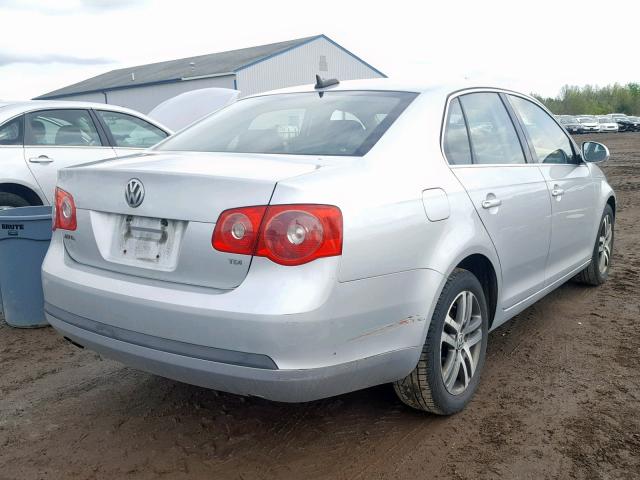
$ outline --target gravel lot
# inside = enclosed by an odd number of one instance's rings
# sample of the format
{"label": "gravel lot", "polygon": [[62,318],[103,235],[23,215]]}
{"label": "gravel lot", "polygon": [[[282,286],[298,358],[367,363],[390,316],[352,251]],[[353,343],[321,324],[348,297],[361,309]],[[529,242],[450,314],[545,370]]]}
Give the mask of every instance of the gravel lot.
{"label": "gravel lot", "polygon": [[49,328],[29,331],[12,329],[0,321],[0,479],[72,478],[81,479],[161,478],[293,478],[403,479],[428,478],[478,479],[489,478],[527,478],[640,479],[640,222],[640,133],[595,135],[609,146],[613,157],[604,168],[619,197],[613,274],[607,283],[598,289],[568,283],[490,335],[487,363],[478,393],[468,409],[452,418],[441,418],[414,412],[400,404],[388,385],[308,404],[280,404],[214,392],[138,372],[67,344]]}

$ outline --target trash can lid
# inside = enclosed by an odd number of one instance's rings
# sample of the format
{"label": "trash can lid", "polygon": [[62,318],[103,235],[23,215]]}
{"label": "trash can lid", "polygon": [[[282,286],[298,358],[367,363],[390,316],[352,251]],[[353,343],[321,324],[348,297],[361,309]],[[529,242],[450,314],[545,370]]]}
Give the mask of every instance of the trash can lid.
{"label": "trash can lid", "polygon": [[50,219],[52,215],[52,207],[48,206],[31,206],[27,207],[19,207],[0,210],[0,221],[8,220],[9,221],[17,221],[22,222],[22,221],[45,220]]}

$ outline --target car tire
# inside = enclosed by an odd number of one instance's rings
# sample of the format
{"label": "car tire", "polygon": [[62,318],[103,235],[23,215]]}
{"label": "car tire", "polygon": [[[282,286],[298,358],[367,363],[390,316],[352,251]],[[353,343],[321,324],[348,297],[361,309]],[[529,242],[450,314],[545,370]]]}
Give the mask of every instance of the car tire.
{"label": "car tire", "polygon": [[30,206],[29,201],[22,197],[16,194],[8,192],[0,192],[0,210],[3,210],[9,208],[21,207]]}
{"label": "car tire", "polygon": [[[435,307],[426,338],[418,363],[412,372],[406,377],[394,383],[394,390],[401,401],[412,408],[440,415],[451,415],[461,410],[469,403],[478,385],[485,358],[488,332],[488,310],[483,289],[479,281],[471,272],[461,269],[456,269],[447,280]],[[468,307],[459,312],[461,302]]]}
{"label": "car tire", "polygon": [[606,204],[599,226],[590,264],[574,278],[577,282],[588,285],[595,286],[599,286],[607,280],[612,263],[611,261],[613,252],[615,217],[611,206]]}

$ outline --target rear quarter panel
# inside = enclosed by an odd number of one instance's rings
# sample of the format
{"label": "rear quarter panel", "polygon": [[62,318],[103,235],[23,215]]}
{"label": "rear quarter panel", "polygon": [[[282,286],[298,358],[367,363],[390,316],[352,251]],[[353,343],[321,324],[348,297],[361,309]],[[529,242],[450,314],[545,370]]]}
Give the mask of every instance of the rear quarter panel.
{"label": "rear quarter panel", "polygon": [[[499,278],[499,266],[495,250],[466,192],[449,168],[440,150],[440,131],[446,96],[420,94],[368,154],[344,167],[327,167],[310,174],[278,182],[271,204],[303,202],[337,205],[342,211],[344,224],[344,243],[338,278],[343,282],[415,269],[433,269],[447,276],[463,258],[471,254],[480,253],[488,257],[495,267]],[[446,192],[450,210],[449,218],[438,221],[429,221],[422,198],[423,190],[439,187]]]}

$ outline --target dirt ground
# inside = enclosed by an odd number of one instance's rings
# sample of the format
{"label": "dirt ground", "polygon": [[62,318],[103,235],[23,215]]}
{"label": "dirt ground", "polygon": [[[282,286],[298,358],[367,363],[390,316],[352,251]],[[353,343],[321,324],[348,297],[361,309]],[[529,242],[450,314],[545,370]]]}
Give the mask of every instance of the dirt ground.
{"label": "dirt ground", "polygon": [[566,478],[577,479],[640,479],[640,133],[595,135],[595,139],[608,143],[613,157],[604,168],[618,195],[614,267],[609,282],[597,289],[568,283],[490,335],[487,361],[478,393],[466,411],[446,419],[415,412],[401,405],[388,385],[307,404],[282,404],[210,391],[142,373],[71,346],[49,328],[29,331],[12,329],[0,321],[0,479],[119,479],[123,478],[218,479],[326,478],[369,479],[391,478],[514,479]]}

